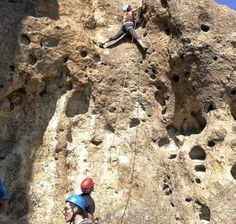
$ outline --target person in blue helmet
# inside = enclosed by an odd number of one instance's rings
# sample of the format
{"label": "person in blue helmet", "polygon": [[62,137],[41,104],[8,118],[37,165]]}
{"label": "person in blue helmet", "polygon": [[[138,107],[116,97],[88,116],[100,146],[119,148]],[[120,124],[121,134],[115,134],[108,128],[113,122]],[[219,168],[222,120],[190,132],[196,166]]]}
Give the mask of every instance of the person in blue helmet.
{"label": "person in blue helmet", "polygon": [[7,201],[6,190],[4,185],[2,181],[0,179],[0,214],[5,213],[7,209]]}
{"label": "person in blue helmet", "polygon": [[121,27],[119,31],[113,36],[112,36],[103,42],[98,45],[102,48],[106,48],[105,44],[111,41],[117,40],[118,39],[122,36],[127,33],[132,37],[132,40],[134,40],[141,46],[143,50],[147,50],[148,48],[142,41],[138,36],[135,30],[134,22],[135,24],[134,12],[136,12],[141,7],[134,6],[136,7],[132,7],[128,4],[125,4],[122,9],[124,13],[123,18],[123,22]]}
{"label": "person in blue helmet", "polygon": [[66,222],[72,224],[93,224],[93,222],[85,217],[85,202],[84,198],[80,195],[72,194],[67,198],[65,202],[64,215]]}

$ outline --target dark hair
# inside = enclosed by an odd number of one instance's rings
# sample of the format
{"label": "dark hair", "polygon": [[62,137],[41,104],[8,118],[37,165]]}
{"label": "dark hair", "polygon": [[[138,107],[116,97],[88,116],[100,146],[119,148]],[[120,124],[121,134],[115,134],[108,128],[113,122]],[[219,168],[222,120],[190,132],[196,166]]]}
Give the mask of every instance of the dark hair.
{"label": "dark hair", "polygon": [[85,214],[83,210],[83,209],[76,205],[70,202],[69,203],[72,209],[77,208],[77,212],[76,210],[75,214],[79,214],[80,215],[84,218],[85,218]]}

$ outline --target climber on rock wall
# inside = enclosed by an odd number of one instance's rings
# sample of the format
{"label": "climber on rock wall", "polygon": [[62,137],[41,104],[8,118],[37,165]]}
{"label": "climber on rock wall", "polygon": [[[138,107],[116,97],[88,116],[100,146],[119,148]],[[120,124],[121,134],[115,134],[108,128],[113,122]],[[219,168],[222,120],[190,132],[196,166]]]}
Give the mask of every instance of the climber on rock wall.
{"label": "climber on rock wall", "polygon": [[6,190],[4,185],[2,181],[0,179],[0,214],[5,213],[7,209],[7,203]]}
{"label": "climber on rock wall", "polygon": [[135,23],[134,12],[135,12],[141,8],[142,7],[134,6],[136,7],[132,7],[128,4],[125,4],[122,9],[123,9],[124,14],[123,18],[123,22],[120,30],[113,36],[112,36],[105,41],[99,44],[101,48],[105,48],[105,44],[111,41],[116,40],[122,36],[123,35],[127,33],[131,35],[133,42],[133,39],[141,46],[143,50],[147,50],[148,49],[144,44],[140,38],[138,36],[135,30]]}
{"label": "climber on rock wall", "polygon": [[94,189],[94,182],[92,178],[85,178],[81,183],[81,191],[84,192],[80,195],[84,198],[85,202],[85,211],[87,215],[87,218],[93,221],[94,221],[94,217],[93,215],[95,211],[95,203],[92,197],[91,198],[91,194]]}
{"label": "climber on rock wall", "polygon": [[66,222],[72,224],[93,224],[93,222],[91,220],[84,217],[85,202],[84,198],[80,195],[73,194],[68,197],[65,202],[64,215]]}

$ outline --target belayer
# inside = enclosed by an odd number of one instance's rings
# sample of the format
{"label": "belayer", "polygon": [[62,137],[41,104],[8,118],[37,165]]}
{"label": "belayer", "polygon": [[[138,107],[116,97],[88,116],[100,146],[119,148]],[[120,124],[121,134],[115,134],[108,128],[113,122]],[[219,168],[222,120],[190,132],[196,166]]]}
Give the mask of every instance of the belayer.
{"label": "belayer", "polygon": [[123,35],[127,33],[131,35],[132,39],[133,41],[133,39],[141,46],[143,50],[147,50],[149,48],[147,47],[146,47],[142,41],[138,36],[135,30],[134,24],[135,24],[134,12],[136,12],[141,7],[132,7],[128,4],[125,4],[122,9],[123,9],[124,14],[123,17],[123,22],[120,30],[113,36],[112,36],[105,41],[101,43],[100,42],[100,47],[103,48],[105,48],[105,44],[111,41],[117,40],[118,39]]}
{"label": "belayer", "polygon": [[94,215],[93,217],[95,210],[95,203],[92,197],[91,198],[91,194],[94,189],[94,182],[92,178],[86,177],[81,183],[81,188],[82,194],[80,195],[84,198],[85,202],[85,211],[88,219],[94,221]]}
{"label": "belayer", "polygon": [[75,224],[93,224],[93,222],[89,219],[85,218],[84,213],[85,206],[85,202],[84,198],[80,195],[72,194],[67,198],[65,202],[64,215],[66,222],[66,223]]}

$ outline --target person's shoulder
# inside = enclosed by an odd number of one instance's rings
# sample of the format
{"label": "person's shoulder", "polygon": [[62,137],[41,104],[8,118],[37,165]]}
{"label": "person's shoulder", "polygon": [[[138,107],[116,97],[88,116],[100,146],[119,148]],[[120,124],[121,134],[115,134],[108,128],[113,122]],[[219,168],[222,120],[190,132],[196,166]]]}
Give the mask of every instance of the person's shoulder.
{"label": "person's shoulder", "polygon": [[83,193],[85,194],[81,194],[82,197],[87,198],[92,198],[91,194],[87,194]]}
{"label": "person's shoulder", "polygon": [[93,224],[93,222],[89,219],[86,218],[84,219],[79,223],[82,224]]}

